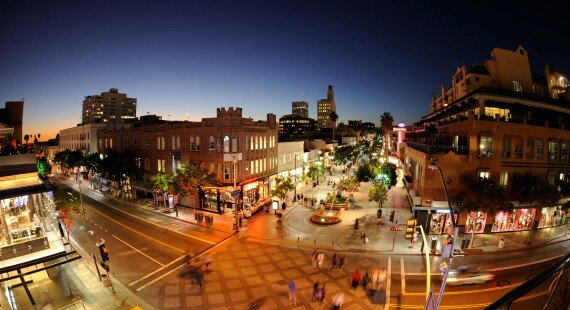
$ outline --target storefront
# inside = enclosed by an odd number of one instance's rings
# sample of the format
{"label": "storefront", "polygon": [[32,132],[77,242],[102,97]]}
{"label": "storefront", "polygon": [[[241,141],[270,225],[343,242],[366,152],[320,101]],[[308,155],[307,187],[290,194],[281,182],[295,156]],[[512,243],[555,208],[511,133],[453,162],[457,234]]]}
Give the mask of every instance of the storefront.
{"label": "storefront", "polygon": [[500,211],[496,213],[491,232],[498,232],[519,231],[528,230],[532,229],[536,212],[536,209],[532,208],[521,208],[519,209],[515,209],[508,211]]}
{"label": "storefront", "polygon": [[3,260],[21,255],[49,249],[51,241],[59,240],[56,215],[53,203],[53,197],[52,192],[29,194],[7,198],[0,200],[0,218],[1,222],[0,237],[0,244],[1,256]]}
{"label": "storefront", "polygon": [[539,223],[538,228],[552,227],[562,225],[566,223],[566,212],[563,211],[561,206],[557,206],[553,207],[547,207],[541,208],[540,220]]}
{"label": "storefront", "polygon": [[[445,210],[438,210],[434,213],[431,213],[429,224],[429,234],[453,234],[453,222],[451,217],[449,211]],[[457,219],[457,214],[454,214],[456,221]]]}
{"label": "storefront", "polygon": [[469,233],[480,234],[484,233],[485,229],[485,226],[487,218],[487,214],[486,212],[476,211],[478,212],[473,211],[468,213],[467,214],[465,225],[465,233]]}
{"label": "storefront", "polygon": [[[219,187],[204,187],[199,191],[200,209],[207,211],[216,212],[221,214],[225,212],[233,212],[236,202],[240,202],[243,208],[255,208],[259,202],[265,202],[264,198],[268,197],[269,187],[267,181],[262,181],[260,180],[241,185],[235,187],[231,186]],[[235,193],[239,190],[239,196],[234,197]]]}

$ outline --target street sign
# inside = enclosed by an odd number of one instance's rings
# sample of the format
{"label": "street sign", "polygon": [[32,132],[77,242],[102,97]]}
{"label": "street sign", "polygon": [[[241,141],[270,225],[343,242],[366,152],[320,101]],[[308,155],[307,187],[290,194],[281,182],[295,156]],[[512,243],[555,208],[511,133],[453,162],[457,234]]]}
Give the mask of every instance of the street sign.
{"label": "street sign", "polygon": [[241,190],[235,190],[231,192],[231,196],[234,198],[239,198],[240,194],[241,194]]}

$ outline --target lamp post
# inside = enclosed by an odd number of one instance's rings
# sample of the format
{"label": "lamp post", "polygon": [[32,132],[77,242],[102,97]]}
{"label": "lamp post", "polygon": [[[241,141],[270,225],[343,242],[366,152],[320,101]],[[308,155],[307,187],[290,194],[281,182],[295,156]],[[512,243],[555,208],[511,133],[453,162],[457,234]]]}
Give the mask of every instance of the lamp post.
{"label": "lamp post", "polygon": [[437,297],[435,308],[438,309],[441,302],[446,285],[449,272],[451,269],[451,265],[453,258],[454,245],[458,235],[458,228],[457,224],[451,204],[449,195],[443,173],[441,169],[438,165],[436,160],[433,158],[429,165],[430,169],[438,170],[443,186],[449,209],[452,223],[454,227],[454,233],[453,238],[451,242],[450,247],[449,257],[443,257],[446,261],[447,265],[443,269],[443,277],[438,298]]}
{"label": "lamp post", "polygon": [[294,193],[293,202],[297,201],[296,200],[297,194],[297,160],[297,154],[295,154],[294,169]]}

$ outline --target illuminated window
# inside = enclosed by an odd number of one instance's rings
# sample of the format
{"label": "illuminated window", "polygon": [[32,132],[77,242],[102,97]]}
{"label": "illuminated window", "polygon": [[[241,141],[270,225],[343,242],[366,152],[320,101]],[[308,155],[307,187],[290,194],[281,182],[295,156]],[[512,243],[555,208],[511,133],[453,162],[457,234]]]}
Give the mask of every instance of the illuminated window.
{"label": "illuminated window", "polygon": [[549,141],[548,148],[549,157],[549,161],[558,161],[559,143],[558,141]]}
{"label": "illuminated window", "polygon": [[490,170],[479,170],[478,175],[479,178],[482,179],[490,179],[491,175],[491,174]]}
{"label": "illuminated window", "polygon": [[493,137],[489,134],[482,134],[480,135],[479,148],[479,156],[482,158],[491,158],[492,156]]}
{"label": "illuminated window", "polygon": [[506,171],[502,171],[500,175],[499,184],[499,185],[503,186],[507,186],[508,182],[508,172]]}
{"label": "illuminated window", "polygon": [[505,158],[510,158],[511,156],[511,138],[509,137],[504,137],[503,140],[503,146],[502,157]]}
{"label": "illuminated window", "polygon": [[223,148],[224,152],[229,153],[230,151],[230,140],[229,136],[224,136],[223,141]]}
{"label": "illuminated window", "polygon": [[196,146],[196,151],[199,151],[200,149],[200,138],[198,135],[195,140]]}
{"label": "illuminated window", "polygon": [[523,90],[522,83],[521,81],[513,80],[513,86],[514,90],[518,92],[522,92]]}
{"label": "illuminated window", "polygon": [[230,178],[230,165],[228,164],[224,164],[224,178],[225,180],[229,180]]}
{"label": "illuminated window", "polygon": [[212,136],[210,136],[209,141],[209,150],[214,150],[215,148],[215,144],[214,137]]}

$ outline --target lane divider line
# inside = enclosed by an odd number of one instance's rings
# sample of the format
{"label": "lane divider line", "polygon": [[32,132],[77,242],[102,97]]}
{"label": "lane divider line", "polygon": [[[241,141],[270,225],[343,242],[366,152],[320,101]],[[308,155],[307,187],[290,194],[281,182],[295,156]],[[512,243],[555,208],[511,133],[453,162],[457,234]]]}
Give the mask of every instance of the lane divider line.
{"label": "lane divider line", "polygon": [[104,214],[92,207],[87,204],[84,205],[88,206],[94,211],[98,213],[102,216],[107,218],[112,221],[126,228],[127,229],[132,231],[153,241],[157,243],[172,249],[181,253],[185,253],[187,251],[178,248],[166,243],[149,236],[134,229],[126,225],[121,223],[110,217]]}
{"label": "lane divider line", "polygon": [[114,238],[128,246],[139,253],[148,258],[154,262],[160,265],[160,266],[164,266],[164,264],[163,264],[144,253],[128,243],[118,237],[114,235],[112,235]]}
{"label": "lane divider line", "polygon": [[[151,285],[155,283],[169,275],[185,266],[185,264],[181,264],[181,265],[166,273],[158,277],[144,285],[136,289],[137,293],[142,290]],[[211,251],[215,248],[224,244],[238,235],[236,233],[217,244],[209,248],[201,253],[194,258],[196,258],[200,257]]]}
{"label": "lane divider line", "polygon": [[155,274],[160,272],[169,267],[178,261],[187,256],[187,254],[185,254],[175,259],[166,265],[148,274],[143,277],[128,284],[128,286],[132,286],[137,283]]}

